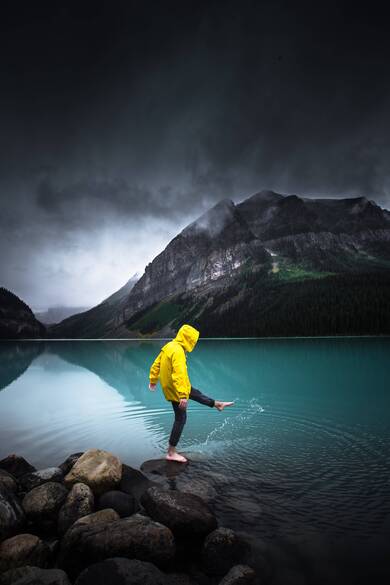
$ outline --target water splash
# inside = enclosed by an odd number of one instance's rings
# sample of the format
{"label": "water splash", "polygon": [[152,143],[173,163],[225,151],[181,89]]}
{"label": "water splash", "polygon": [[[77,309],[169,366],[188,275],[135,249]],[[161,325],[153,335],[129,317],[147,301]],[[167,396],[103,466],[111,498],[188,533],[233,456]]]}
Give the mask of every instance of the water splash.
{"label": "water splash", "polygon": [[[208,434],[203,444],[205,447],[211,442],[216,441],[221,434],[224,435],[224,440],[226,440],[226,432],[229,435],[236,430],[241,428],[245,425],[246,426],[251,420],[264,411],[264,409],[259,402],[257,398],[252,398],[245,404],[244,402],[244,407],[237,415],[229,415],[215,428]],[[243,402],[243,401],[238,398],[234,398],[235,406],[240,406]]]}

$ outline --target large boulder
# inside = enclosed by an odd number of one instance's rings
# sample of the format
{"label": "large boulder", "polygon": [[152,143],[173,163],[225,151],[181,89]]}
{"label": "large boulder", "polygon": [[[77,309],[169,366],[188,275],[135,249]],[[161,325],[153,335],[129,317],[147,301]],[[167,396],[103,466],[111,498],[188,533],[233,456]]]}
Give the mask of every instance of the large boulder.
{"label": "large boulder", "polygon": [[121,480],[122,474],[122,464],[119,458],[111,453],[100,449],[88,449],[76,462],[69,472],[65,477],[65,484],[69,487],[79,482],[87,484],[92,490],[94,494],[99,495],[116,487]]}
{"label": "large boulder", "polygon": [[139,506],[133,496],[118,490],[114,490],[105,493],[100,496],[98,504],[99,509],[105,509],[109,508],[113,509],[117,512],[120,517],[127,517],[131,515],[136,512]]}
{"label": "large boulder", "polygon": [[40,567],[46,567],[50,558],[50,548],[41,539],[34,535],[30,534],[20,534],[3,541],[0,545],[0,573],[22,566],[29,565]]}
{"label": "large boulder", "polygon": [[232,567],[229,571],[220,582],[219,585],[253,585],[255,581],[256,577],[255,571],[250,567],[246,565],[237,565]]}
{"label": "large boulder", "polygon": [[199,478],[186,477],[184,474],[176,480],[176,487],[180,492],[194,494],[198,496],[202,499],[208,503],[214,502],[217,498],[217,492],[211,482],[207,480],[202,478],[198,479]]}
{"label": "large boulder", "polygon": [[249,547],[233,530],[226,528],[220,527],[208,534],[203,544],[202,553],[202,561],[205,572],[212,575],[224,575],[235,565],[243,560],[243,556]]}
{"label": "large boulder", "polygon": [[18,489],[18,485],[16,480],[13,475],[4,470],[0,469],[0,491],[5,490],[7,490],[11,492],[16,493]]}
{"label": "large boulder", "polygon": [[59,569],[44,569],[33,566],[24,566],[19,568],[8,570],[0,576],[0,585],[70,585],[70,582],[65,572]]}
{"label": "large boulder", "polygon": [[167,527],[139,514],[134,514],[133,516],[108,523],[86,524],[75,525],[69,529],[62,540],[59,561],[59,565],[72,577],[78,576],[80,571],[91,564],[113,557],[136,558],[143,561],[151,562],[159,566],[166,566],[175,556],[175,542],[172,532]]}
{"label": "large boulder", "polygon": [[83,455],[83,452],[80,452],[69,455],[65,461],[59,465],[59,467],[65,476],[66,475],[67,475],[71,469],[75,464],[79,458]]}
{"label": "large boulder", "polygon": [[5,539],[17,533],[25,524],[25,513],[16,495],[5,487],[0,487],[0,542]]}
{"label": "large boulder", "polygon": [[151,563],[134,559],[120,558],[113,558],[94,564],[89,567],[82,572],[77,579],[75,585],[105,585],[108,583],[111,585],[168,585],[168,582],[164,574],[155,566]]}
{"label": "large boulder", "polygon": [[122,475],[121,480],[118,486],[119,490],[132,496],[139,502],[140,499],[145,491],[150,487],[154,485],[152,481],[145,476],[142,472],[127,465],[123,463],[122,468]]}
{"label": "large boulder", "polygon": [[20,477],[18,481],[21,489],[25,492],[27,492],[40,485],[47,482],[62,482],[64,477],[63,473],[59,467],[55,467],[48,468],[25,474]]}
{"label": "large boulder", "polygon": [[67,496],[68,492],[64,485],[56,482],[47,482],[29,491],[24,497],[22,501],[22,505],[28,519],[33,523],[45,530],[50,530],[57,526],[57,516],[59,511]]}
{"label": "large boulder", "polygon": [[76,483],[68,494],[64,503],[59,511],[58,520],[58,533],[62,535],[67,531],[69,527],[81,517],[91,514],[94,510],[94,496],[90,487],[82,483]]}
{"label": "large boulder", "polygon": [[11,454],[5,458],[0,461],[0,468],[12,474],[17,479],[24,474],[36,471],[36,468],[29,463],[22,457],[15,454]]}
{"label": "large boulder", "polygon": [[73,527],[81,525],[89,525],[102,523],[105,524],[121,519],[119,515],[115,510],[111,509],[104,509],[82,517],[76,521],[73,525]]}
{"label": "large boulder", "polygon": [[191,536],[204,536],[217,528],[217,521],[214,514],[208,505],[199,497],[195,495],[171,490],[163,490],[156,487],[152,487],[147,490],[141,498],[141,502],[149,515],[155,520],[169,527],[175,534]]}

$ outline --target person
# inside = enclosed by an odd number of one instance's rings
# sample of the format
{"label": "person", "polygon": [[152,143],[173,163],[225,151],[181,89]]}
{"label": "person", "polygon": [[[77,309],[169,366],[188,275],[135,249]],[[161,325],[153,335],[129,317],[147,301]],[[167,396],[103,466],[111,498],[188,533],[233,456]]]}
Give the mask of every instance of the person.
{"label": "person", "polygon": [[187,458],[175,450],[187,419],[187,406],[190,399],[221,411],[226,407],[234,404],[234,402],[228,402],[218,401],[205,395],[197,389],[192,386],[188,375],[186,359],[186,353],[192,352],[199,338],[199,331],[187,323],[180,327],[175,338],[164,345],[150,368],[149,381],[149,390],[155,391],[159,379],[166,399],[171,402],[174,412],[174,421],[170,436],[166,459],[186,463]]}

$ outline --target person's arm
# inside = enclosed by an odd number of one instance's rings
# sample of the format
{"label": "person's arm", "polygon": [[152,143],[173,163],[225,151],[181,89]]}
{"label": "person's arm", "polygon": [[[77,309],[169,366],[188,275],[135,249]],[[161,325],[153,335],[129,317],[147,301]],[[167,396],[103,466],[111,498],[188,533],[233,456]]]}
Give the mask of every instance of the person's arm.
{"label": "person's arm", "polygon": [[155,387],[157,383],[159,378],[160,369],[161,357],[161,352],[162,354],[161,350],[160,352],[154,361],[150,369],[149,380],[149,387],[152,391]]}
{"label": "person's arm", "polygon": [[188,394],[186,389],[188,377],[186,361],[184,350],[178,348],[172,355],[172,379],[174,387],[176,390],[180,399],[180,407],[185,408],[187,404]]}

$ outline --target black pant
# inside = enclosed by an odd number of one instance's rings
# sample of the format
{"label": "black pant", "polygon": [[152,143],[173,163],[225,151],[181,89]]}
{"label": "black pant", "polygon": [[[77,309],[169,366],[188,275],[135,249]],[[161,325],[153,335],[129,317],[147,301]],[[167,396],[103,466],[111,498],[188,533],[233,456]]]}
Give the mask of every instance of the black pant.
{"label": "black pant", "polygon": [[[175,418],[169,440],[169,444],[172,446],[176,446],[180,438],[183,429],[187,419],[187,409],[181,409],[179,406],[179,402],[175,401],[171,401],[175,414]],[[208,397],[201,393],[198,389],[192,387],[189,395],[189,399],[193,400],[210,407],[214,407],[215,403],[214,399]]]}

